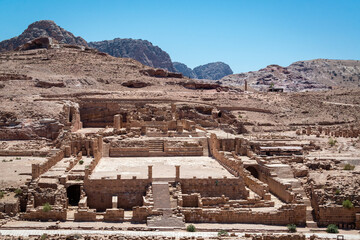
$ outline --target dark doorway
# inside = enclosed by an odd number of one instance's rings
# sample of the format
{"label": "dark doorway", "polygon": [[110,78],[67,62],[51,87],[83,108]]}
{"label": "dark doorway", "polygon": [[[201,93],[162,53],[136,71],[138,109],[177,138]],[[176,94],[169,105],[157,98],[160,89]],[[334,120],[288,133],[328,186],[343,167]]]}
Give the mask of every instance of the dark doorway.
{"label": "dark doorway", "polygon": [[67,196],[69,201],[69,205],[74,206],[78,206],[78,204],[80,200],[80,185],[72,185],[67,188]]}
{"label": "dark doorway", "polygon": [[248,170],[251,174],[253,176],[258,179],[259,177],[258,171],[257,171],[255,167],[251,166],[247,167],[246,166],[246,170]]}

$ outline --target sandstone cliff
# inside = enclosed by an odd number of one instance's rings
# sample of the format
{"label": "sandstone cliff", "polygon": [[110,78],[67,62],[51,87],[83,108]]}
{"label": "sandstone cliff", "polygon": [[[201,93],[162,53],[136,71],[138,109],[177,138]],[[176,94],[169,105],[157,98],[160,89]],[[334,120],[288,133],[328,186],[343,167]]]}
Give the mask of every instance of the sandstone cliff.
{"label": "sandstone cliff", "polygon": [[16,37],[0,42],[0,52],[10,51],[15,49],[29,41],[35,39],[39,37],[51,37],[60,43],[66,44],[77,45],[88,46],[86,41],[80,37],[75,37],[72,33],[65,30],[57,25],[54,21],[48,20],[42,20],[33,23],[29,25],[27,29],[20,35]]}

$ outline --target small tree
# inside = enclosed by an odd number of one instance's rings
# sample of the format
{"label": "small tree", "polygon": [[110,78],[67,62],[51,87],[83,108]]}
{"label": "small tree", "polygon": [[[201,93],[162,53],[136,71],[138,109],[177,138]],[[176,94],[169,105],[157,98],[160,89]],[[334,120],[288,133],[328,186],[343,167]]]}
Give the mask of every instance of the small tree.
{"label": "small tree", "polygon": [[45,203],[43,206],[43,211],[45,212],[49,212],[52,208],[50,204],[49,203]]}
{"label": "small tree", "polygon": [[2,191],[0,191],[0,199],[4,197],[5,193]]}
{"label": "small tree", "polygon": [[349,200],[344,200],[342,203],[343,207],[349,209],[353,208],[354,207],[352,202]]}
{"label": "small tree", "polygon": [[296,225],[294,224],[288,224],[287,227],[289,231],[290,232],[295,233],[293,232],[297,232]]}
{"label": "small tree", "polygon": [[193,224],[189,224],[191,225],[188,225],[186,229],[187,229],[188,232],[196,232],[196,229],[194,225]]}
{"label": "small tree", "polygon": [[329,233],[338,233],[339,231],[338,232],[338,227],[334,224],[329,224],[327,227],[326,232]]}
{"label": "small tree", "polygon": [[79,163],[81,165],[85,162],[82,160],[80,160]]}

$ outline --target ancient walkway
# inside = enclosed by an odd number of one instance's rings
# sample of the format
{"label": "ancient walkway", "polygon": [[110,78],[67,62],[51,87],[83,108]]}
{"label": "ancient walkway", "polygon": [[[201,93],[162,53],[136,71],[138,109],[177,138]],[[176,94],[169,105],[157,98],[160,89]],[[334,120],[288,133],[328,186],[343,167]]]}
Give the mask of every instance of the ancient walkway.
{"label": "ancient walkway", "polygon": [[[59,234],[62,235],[71,235],[78,234],[83,235],[87,234],[107,235],[112,235],[135,236],[141,237],[144,236],[155,236],[174,237],[178,239],[182,237],[205,237],[203,238],[217,237],[218,232],[197,232],[163,231],[159,232],[145,231],[123,231],[101,230],[46,230],[30,229],[32,230],[24,229],[18,230],[0,230],[0,235],[7,236],[40,236],[44,234],[51,235]],[[357,234],[342,234],[346,240],[359,240],[359,235]],[[317,236],[324,238],[336,239],[336,234],[316,233]],[[244,237],[245,233],[236,233],[236,237]],[[309,237],[315,233],[304,233],[305,237]],[[280,234],[288,234],[286,233],[277,233]],[[256,234],[263,234],[261,233],[253,233]]]}
{"label": "ancient walkway", "polygon": [[185,225],[182,216],[173,215],[171,207],[170,200],[169,183],[162,181],[156,181],[152,183],[152,187],[154,203],[154,209],[162,212],[162,215],[149,217],[146,224],[150,227],[173,228],[184,228]]}

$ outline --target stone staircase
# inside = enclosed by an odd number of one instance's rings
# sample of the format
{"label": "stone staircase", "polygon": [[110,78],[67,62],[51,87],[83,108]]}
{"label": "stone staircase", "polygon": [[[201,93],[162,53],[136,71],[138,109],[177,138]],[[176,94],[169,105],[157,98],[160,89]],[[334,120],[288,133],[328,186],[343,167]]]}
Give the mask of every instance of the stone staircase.
{"label": "stone staircase", "polygon": [[154,208],[157,209],[169,209],[171,208],[170,203],[170,195],[168,182],[162,182],[158,181],[160,182],[153,182],[152,185],[153,196],[154,204]]}
{"label": "stone staircase", "polygon": [[310,199],[307,196],[303,188],[301,187],[299,188],[297,188],[293,189],[294,192],[300,194],[302,197],[304,201],[304,203],[306,207],[306,227],[311,228],[318,228],[317,224],[314,220],[312,213],[313,209],[311,205]]}
{"label": "stone staircase", "polygon": [[162,140],[153,140],[149,141],[149,151],[152,152],[163,152],[164,150],[164,141]]}
{"label": "stone staircase", "polygon": [[154,204],[154,209],[162,213],[162,215],[158,216],[150,216],[147,220],[147,224],[149,227],[166,229],[166,228],[170,229],[177,228],[184,228],[185,226],[184,220],[184,216],[178,216],[173,214],[171,207],[170,201],[169,182],[162,182],[152,182],[152,188]]}

